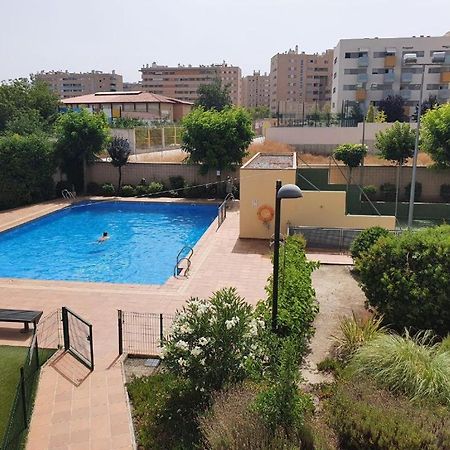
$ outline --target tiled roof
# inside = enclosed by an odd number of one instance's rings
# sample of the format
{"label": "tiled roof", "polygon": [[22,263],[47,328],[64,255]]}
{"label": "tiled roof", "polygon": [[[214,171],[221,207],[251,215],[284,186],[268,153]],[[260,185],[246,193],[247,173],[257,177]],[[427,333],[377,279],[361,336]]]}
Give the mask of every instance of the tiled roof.
{"label": "tiled roof", "polygon": [[147,92],[138,92],[102,92],[63,99],[61,103],[68,104],[83,104],[116,103],[156,103],[179,104],[191,105],[192,103]]}

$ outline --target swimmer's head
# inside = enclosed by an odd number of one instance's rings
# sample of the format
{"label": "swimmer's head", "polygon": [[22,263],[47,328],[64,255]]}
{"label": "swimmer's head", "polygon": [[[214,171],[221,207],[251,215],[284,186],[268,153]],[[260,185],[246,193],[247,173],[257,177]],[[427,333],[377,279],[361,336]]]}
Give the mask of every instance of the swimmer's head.
{"label": "swimmer's head", "polygon": [[103,232],[103,237],[107,237],[108,236],[108,232],[104,231],[106,232]]}

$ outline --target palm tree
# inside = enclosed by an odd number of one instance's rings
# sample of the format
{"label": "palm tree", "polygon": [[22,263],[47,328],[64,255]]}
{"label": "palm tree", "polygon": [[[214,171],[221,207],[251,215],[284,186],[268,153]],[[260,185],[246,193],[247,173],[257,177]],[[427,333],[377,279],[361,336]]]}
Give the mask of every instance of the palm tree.
{"label": "palm tree", "polygon": [[122,167],[127,164],[129,156],[131,152],[131,148],[128,140],[124,138],[120,137],[113,137],[107,148],[108,153],[111,159],[111,162],[113,166],[118,168],[119,176],[118,184],[117,189],[117,194],[119,194],[121,189],[122,175]]}

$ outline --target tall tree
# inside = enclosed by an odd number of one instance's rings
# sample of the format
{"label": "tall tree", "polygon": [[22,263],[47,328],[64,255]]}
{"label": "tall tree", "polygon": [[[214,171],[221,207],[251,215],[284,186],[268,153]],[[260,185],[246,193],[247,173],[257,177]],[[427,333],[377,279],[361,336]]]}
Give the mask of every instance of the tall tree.
{"label": "tall tree", "polygon": [[[430,95],[428,99],[423,102],[422,101],[421,115],[423,116],[427,111],[436,107],[440,105],[439,101],[438,101],[436,96],[434,96]],[[418,112],[418,105],[416,105],[415,110],[415,111],[412,116],[412,120],[416,122],[417,122]]]}
{"label": "tall tree", "polygon": [[242,108],[230,107],[220,111],[212,110],[206,110],[202,107],[197,107],[182,120],[183,129],[182,148],[189,153],[192,162],[201,164],[201,170],[204,174],[209,169],[223,170],[241,164],[254,135],[252,128],[252,120],[249,114]]}
{"label": "tall tree", "polygon": [[229,90],[229,86],[222,86],[221,80],[217,78],[212,83],[200,85],[197,92],[198,94],[198,98],[195,103],[195,106],[202,106],[205,110],[214,109],[221,112],[225,107],[233,105],[232,103]]}
{"label": "tall tree", "polygon": [[362,144],[340,144],[336,149],[333,154],[336,159],[343,162],[349,169],[349,177],[347,185],[351,184],[352,176],[352,172],[353,168],[358,167],[362,162],[364,158],[367,153],[367,146]]}
{"label": "tall tree", "polygon": [[121,189],[122,173],[122,167],[127,164],[131,152],[131,148],[128,140],[124,138],[120,137],[113,137],[109,144],[107,148],[108,153],[111,159],[111,162],[113,166],[118,168],[119,177],[118,182],[117,190],[117,194],[119,194]]}
{"label": "tall tree", "polygon": [[[31,118],[34,125],[39,124],[44,130],[48,130],[52,126],[58,111],[59,99],[49,88],[46,84],[40,81],[30,80],[22,78],[6,82],[0,83],[0,132],[5,130],[8,122],[23,121],[25,117]],[[28,126],[30,122],[28,119]]]}
{"label": "tall tree", "polygon": [[75,186],[78,191],[86,192],[86,165],[94,161],[99,153],[104,149],[109,139],[109,128],[107,120],[103,113],[91,113],[84,108],[79,111],[69,111],[61,115],[58,119],[55,126],[57,153],[61,168],[67,175],[69,182]]}
{"label": "tall tree", "polygon": [[408,124],[405,123],[395,122],[392,127],[388,128],[385,132],[381,131],[376,134],[376,141],[375,146],[380,151],[380,155],[385,159],[395,162],[397,165],[396,189],[395,212],[395,216],[397,216],[397,209],[399,193],[400,177],[401,168],[407,159],[413,156],[415,143],[415,133]]}
{"label": "tall tree", "polygon": [[389,96],[385,99],[380,101],[378,105],[379,109],[383,111],[386,115],[386,121],[389,122],[397,122],[395,121],[403,122],[407,119],[404,111],[405,103],[402,97],[398,95],[392,95],[394,96]]}
{"label": "tall tree", "polygon": [[362,122],[364,119],[364,115],[362,111],[361,107],[359,103],[356,103],[352,108],[350,114],[351,119],[352,119],[357,123]]}
{"label": "tall tree", "polygon": [[371,103],[368,108],[366,116],[366,122],[369,123],[374,123],[375,121],[375,117],[376,109],[372,103]]}
{"label": "tall tree", "polygon": [[446,168],[450,167],[450,102],[433,109],[427,111],[422,120],[421,133],[421,147],[431,156],[438,167]]}

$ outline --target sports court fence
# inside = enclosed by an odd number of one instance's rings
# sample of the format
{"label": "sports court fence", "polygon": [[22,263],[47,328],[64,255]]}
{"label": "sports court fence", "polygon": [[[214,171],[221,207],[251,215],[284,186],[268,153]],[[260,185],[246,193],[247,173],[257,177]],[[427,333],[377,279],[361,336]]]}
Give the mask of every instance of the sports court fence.
{"label": "sports court fence", "polygon": [[19,380],[17,385],[13,402],[7,422],[3,439],[1,446],[1,450],[16,450],[22,447],[31,417],[34,397],[36,392],[40,369],[53,353],[62,347],[61,310],[57,310],[41,319],[33,333],[32,339],[27,351],[23,365],[19,370],[18,376]]}

